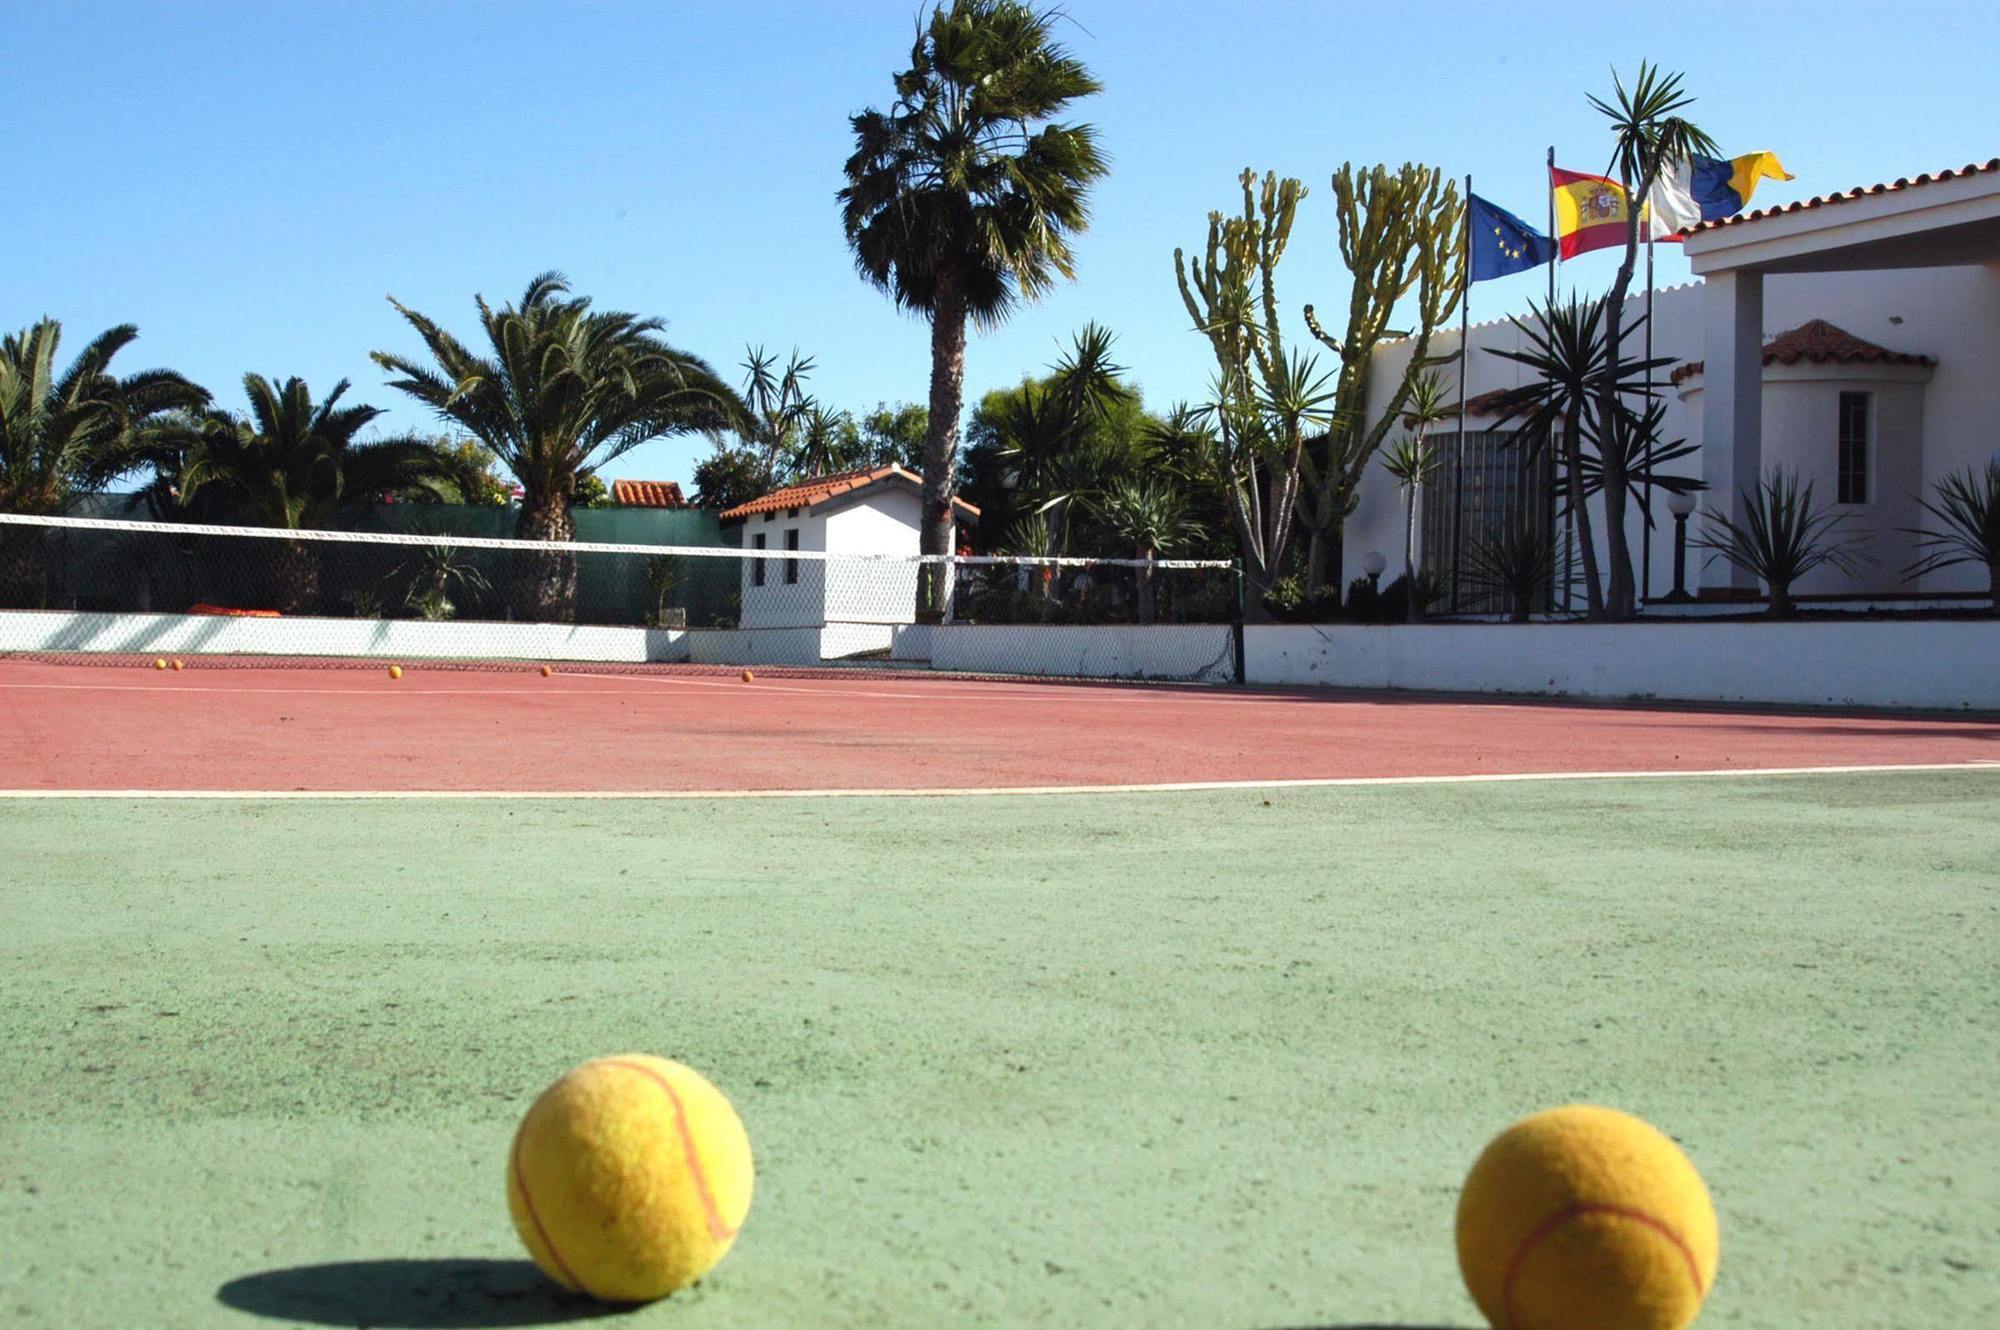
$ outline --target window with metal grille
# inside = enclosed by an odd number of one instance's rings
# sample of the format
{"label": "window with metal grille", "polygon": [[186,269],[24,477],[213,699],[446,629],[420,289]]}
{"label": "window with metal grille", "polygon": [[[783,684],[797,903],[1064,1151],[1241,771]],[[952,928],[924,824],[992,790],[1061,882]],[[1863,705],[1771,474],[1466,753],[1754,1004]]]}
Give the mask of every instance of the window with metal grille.
{"label": "window with metal grille", "polygon": [[[795,558],[786,560],[784,581],[789,584],[796,584],[799,579],[799,561]],[[800,531],[793,527],[785,532],[785,547],[787,551],[796,552],[800,547]]]}
{"label": "window with metal grille", "polygon": [[[760,557],[752,560],[751,566],[752,576],[752,585],[760,587],[765,585],[765,561]],[[760,551],[767,548],[767,538],[762,532],[752,536],[753,548]]]}
{"label": "window with metal grille", "polygon": [[1865,392],[1844,392],[1839,395],[1837,501],[1842,504],[1862,504],[1868,502],[1868,458],[1870,441],[1872,394]]}

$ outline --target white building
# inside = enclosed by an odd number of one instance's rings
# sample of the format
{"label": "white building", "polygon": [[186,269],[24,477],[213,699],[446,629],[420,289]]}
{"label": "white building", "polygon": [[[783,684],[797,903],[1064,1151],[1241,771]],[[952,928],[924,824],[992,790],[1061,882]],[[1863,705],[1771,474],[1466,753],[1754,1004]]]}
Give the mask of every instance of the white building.
{"label": "white building", "polygon": [[[1968,597],[1985,589],[1985,569],[1962,566],[1906,581],[1916,547],[1907,530],[1926,521],[1917,504],[1947,472],[1984,467],[2000,448],[2000,158],[1987,163],[1762,210],[1698,228],[1684,243],[1699,282],[1655,293],[1654,354],[1675,362],[1663,371],[1664,441],[1684,439],[1700,448],[1676,469],[1708,482],[1700,504],[1742,518],[1741,492],[1774,465],[1795,469],[1865,537],[1873,563],[1859,577],[1824,568],[1798,584],[1800,595]],[[1510,321],[1474,325],[1468,364],[1463,540],[1537,488],[1481,406],[1533,377],[1530,369],[1491,352],[1521,349],[1526,339]],[[1400,572],[1403,518],[1400,490],[1379,465],[1365,478],[1343,544],[1346,579],[1358,576],[1367,551],[1387,555],[1390,577]],[[1626,531],[1644,597],[1655,599],[1673,588],[1672,519],[1657,501],[1650,542],[1635,504]],[[1417,523],[1420,566],[1448,571],[1453,478],[1447,468],[1426,489]],[[1753,595],[1756,587],[1739,569],[1691,550],[1687,584],[1706,598]],[[1408,364],[1409,345],[1384,346],[1371,368],[1371,403],[1384,402]],[[1447,459],[1456,456],[1460,442],[1455,421],[1431,433]],[[1449,353],[1459,342],[1456,330],[1434,337],[1432,351]],[[1644,313],[1643,291],[1627,307],[1628,322]]]}
{"label": "white building", "polygon": [[[832,659],[888,649],[893,625],[913,623],[915,614],[923,478],[898,466],[890,465],[813,478],[772,492],[719,514],[723,529],[738,528],[743,550],[771,552],[772,558],[746,558],[741,574],[741,629],[817,634],[819,659]],[[972,504],[953,499],[959,521],[976,521],[979,511]],[[818,557],[791,558],[790,552]]]}

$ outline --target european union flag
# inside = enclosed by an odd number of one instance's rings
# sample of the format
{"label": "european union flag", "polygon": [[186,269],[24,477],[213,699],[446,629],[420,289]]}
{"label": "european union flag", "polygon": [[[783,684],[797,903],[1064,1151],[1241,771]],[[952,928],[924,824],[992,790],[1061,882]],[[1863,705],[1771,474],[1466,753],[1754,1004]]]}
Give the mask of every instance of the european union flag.
{"label": "european union flag", "polygon": [[1468,210],[1471,267],[1470,280],[1474,282],[1496,278],[1537,267],[1552,261],[1557,251],[1556,242],[1535,230],[1513,215],[1476,195],[1470,195]]}

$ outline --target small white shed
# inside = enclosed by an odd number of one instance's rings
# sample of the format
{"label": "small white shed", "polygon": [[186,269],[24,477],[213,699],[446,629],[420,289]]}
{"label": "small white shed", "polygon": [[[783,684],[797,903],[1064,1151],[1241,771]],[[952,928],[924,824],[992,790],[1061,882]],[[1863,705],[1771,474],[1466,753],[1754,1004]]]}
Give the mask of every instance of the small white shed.
{"label": "small white shed", "polygon": [[[742,574],[740,629],[822,630],[822,656],[837,657],[887,649],[893,625],[914,623],[922,496],[922,477],[899,466],[888,465],[807,479],[720,513],[723,529],[737,528],[743,550],[769,550],[777,557],[745,559]],[[955,513],[960,522],[977,520],[979,509],[955,497]],[[788,550],[824,554],[826,559],[783,558]]]}

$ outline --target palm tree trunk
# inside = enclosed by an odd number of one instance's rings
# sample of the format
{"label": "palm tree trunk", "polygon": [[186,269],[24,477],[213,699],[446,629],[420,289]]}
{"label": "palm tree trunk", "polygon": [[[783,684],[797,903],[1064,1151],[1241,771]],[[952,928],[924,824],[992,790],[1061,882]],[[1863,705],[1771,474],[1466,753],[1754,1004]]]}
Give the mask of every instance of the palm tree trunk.
{"label": "palm tree trunk", "polygon": [[1646,181],[1629,207],[1626,253],[1603,307],[1606,339],[1605,371],[1600,392],[1598,418],[1604,435],[1599,447],[1606,519],[1609,580],[1604,597],[1606,615],[1611,621],[1625,622],[1636,616],[1636,600],[1632,561],[1625,531],[1627,490],[1626,441],[1618,422],[1618,387],[1622,362],[1623,308],[1634,271],[1638,251],[1640,216],[1651,181]]}
{"label": "palm tree trunk", "polygon": [[[518,622],[568,622],[574,619],[577,573],[574,554],[566,550],[541,552],[525,550],[514,555],[511,580],[511,616]],[[564,486],[553,486],[549,492],[525,494],[514,534],[517,540],[536,542],[568,542],[574,539],[574,525]]]}
{"label": "palm tree trunk", "polygon": [[1606,620],[1605,604],[1582,477],[1582,453],[1580,431],[1580,406],[1575,406],[1566,414],[1564,448],[1567,492],[1574,519],[1578,545],[1585,577],[1588,617],[1593,623]]}
{"label": "palm tree trunk", "polygon": [[0,529],[0,609],[40,609],[46,607],[48,588],[48,554],[44,528],[9,525]]}
{"label": "palm tree trunk", "polygon": [[[954,519],[952,501],[955,492],[966,339],[966,302],[958,275],[947,267],[939,274],[932,320],[932,359],[928,427],[924,457],[923,491],[919,549],[923,555],[946,556],[953,554]],[[945,564],[926,564],[918,579],[916,621],[931,623],[943,622],[945,603]]]}
{"label": "palm tree trunk", "polygon": [[319,598],[320,570],[313,550],[304,541],[291,540],[280,543],[275,553],[273,567],[273,585],[276,608],[286,614],[308,613],[315,609]]}

